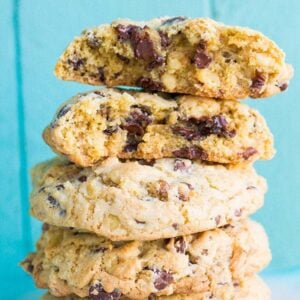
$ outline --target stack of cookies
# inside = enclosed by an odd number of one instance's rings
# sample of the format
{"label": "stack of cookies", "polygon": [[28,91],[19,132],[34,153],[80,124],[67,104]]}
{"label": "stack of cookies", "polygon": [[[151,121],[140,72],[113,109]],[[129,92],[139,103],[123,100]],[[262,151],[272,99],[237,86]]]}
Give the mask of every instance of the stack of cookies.
{"label": "stack of cookies", "polygon": [[44,222],[42,235],[37,244],[37,251],[29,255],[21,264],[33,277],[38,287],[48,289],[49,293],[42,299],[87,299],[98,300],[139,299],[224,300],[231,299],[266,300],[270,298],[269,290],[256,274],[267,265],[271,257],[266,235],[262,227],[247,217],[262,206],[267,187],[265,180],[256,173],[251,164],[258,159],[271,159],[274,153],[273,139],[264,119],[258,112],[237,100],[248,97],[259,98],[270,96],[287,88],[293,69],[284,62],[284,53],[271,41],[260,33],[247,29],[226,26],[207,19],[189,19],[177,17],[156,19],[146,23],[121,20],[85,31],[68,46],[56,65],[55,73],[59,78],[108,87],[76,95],[62,105],[43,133],[44,141],[61,156],[35,166],[32,173],[31,215]]}

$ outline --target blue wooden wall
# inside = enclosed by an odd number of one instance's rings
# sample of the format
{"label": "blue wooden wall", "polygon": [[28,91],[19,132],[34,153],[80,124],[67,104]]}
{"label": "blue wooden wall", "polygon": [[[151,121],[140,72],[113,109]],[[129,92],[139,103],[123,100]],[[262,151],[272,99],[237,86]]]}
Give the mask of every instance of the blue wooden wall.
{"label": "blue wooden wall", "polygon": [[300,130],[299,122],[300,102],[298,98],[299,92],[299,77],[296,70],[300,65],[298,54],[300,47],[300,2],[296,0],[254,0],[250,1],[228,0],[99,0],[0,0],[0,155],[0,197],[1,201],[0,214],[0,299],[35,299],[32,282],[17,268],[17,262],[31,249],[40,232],[40,224],[28,216],[28,193],[30,189],[30,179],[27,171],[36,163],[53,155],[41,138],[41,133],[44,127],[50,120],[57,106],[63,101],[79,91],[90,89],[90,87],[73,83],[58,81],[53,75],[53,67],[56,60],[68,42],[84,28],[111,21],[116,18],[126,17],[141,20],[164,15],[209,16],[229,24],[248,26],[261,31],[276,41],[286,52],[288,61],[294,65],[296,73],[288,91],[271,99],[263,101],[248,101],[249,104],[259,109],[265,116],[275,136],[278,153],[275,159],[269,162],[258,162],[257,166],[259,170],[269,180],[269,192],[266,198],[266,205],[256,216],[265,226],[270,236],[274,259],[267,272],[276,272],[300,268],[300,220],[300,198],[299,194],[300,182],[300,150]]}

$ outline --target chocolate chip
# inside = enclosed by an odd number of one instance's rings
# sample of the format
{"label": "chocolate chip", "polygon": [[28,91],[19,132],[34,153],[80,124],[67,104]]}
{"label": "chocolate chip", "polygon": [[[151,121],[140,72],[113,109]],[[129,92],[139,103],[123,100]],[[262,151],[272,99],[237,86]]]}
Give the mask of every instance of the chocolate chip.
{"label": "chocolate chip", "polygon": [[71,109],[71,105],[65,105],[57,112],[56,117],[56,119],[58,119],[62,117],[67,114],[70,110]]}
{"label": "chocolate chip", "polygon": [[158,82],[152,80],[152,79],[145,77],[141,77],[137,80],[136,85],[150,91],[158,91],[162,89],[162,85]]}
{"label": "chocolate chip", "polygon": [[49,230],[50,226],[48,223],[43,223],[42,227],[42,231],[45,232]]}
{"label": "chocolate chip", "polygon": [[207,256],[208,254],[208,249],[202,249],[201,254],[202,255]]}
{"label": "chocolate chip", "polygon": [[149,295],[148,300],[156,300],[156,296],[154,294],[150,294],[150,297]]}
{"label": "chocolate chip", "polygon": [[219,215],[215,217],[215,222],[217,226],[219,225],[221,220],[221,216]]}
{"label": "chocolate chip", "polygon": [[118,53],[115,55],[122,61],[127,64],[128,63],[130,62],[130,59]]}
{"label": "chocolate chip", "polygon": [[59,214],[62,218],[63,217],[66,215],[66,210],[62,208],[60,204],[52,195],[48,195],[47,200],[51,208],[54,208],[59,210]]}
{"label": "chocolate chip", "polygon": [[91,250],[91,251],[93,254],[102,253],[106,252],[108,249],[109,248],[98,246],[94,246]]}
{"label": "chocolate chip", "polygon": [[173,275],[170,273],[164,270],[161,270],[154,268],[153,271],[155,275],[154,285],[157,290],[161,290],[165,288],[173,282]]}
{"label": "chocolate chip", "polygon": [[171,43],[171,42],[170,38],[169,38],[167,33],[159,30],[158,32],[160,36],[161,40],[161,47],[163,48],[167,48]]}
{"label": "chocolate chip", "polygon": [[102,97],[103,97],[107,96],[101,91],[97,90],[93,92],[93,93]]}
{"label": "chocolate chip", "polygon": [[138,224],[146,224],[146,222],[144,221],[140,221],[136,219],[135,218],[135,222]]}
{"label": "chocolate chip", "polygon": [[60,208],[60,204],[59,203],[53,196],[49,195],[48,194],[47,200],[49,203],[51,208]]}
{"label": "chocolate chip", "polygon": [[241,217],[242,213],[242,209],[237,209],[234,211],[234,215],[237,217]]}
{"label": "chocolate chip", "polygon": [[265,83],[266,77],[265,79],[265,75],[262,72],[256,71],[256,75],[255,76],[252,80],[252,83],[250,88],[255,92],[259,92],[263,87]]}
{"label": "chocolate chip", "polygon": [[179,227],[180,226],[176,223],[173,223],[172,226],[176,231]]}
{"label": "chocolate chip", "polygon": [[149,72],[150,70],[151,72],[151,70],[164,64],[165,62],[165,58],[161,56],[156,56],[154,60],[153,60],[149,63],[147,68]]}
{"label": "chocolate chip", "polygon": [[86,34],[87,42],[88,46],[93,49],[98,49],[101,44],[100,40],[96,37],[95,33],[91,31],[88,31]]}
{"label": "chocolate chip", "polygon": [[102,103],[99,107],[99,110],[98,108],[97,113],[101,115],[101,116],[106,118],[107,121],[111,120],[110,119],[110,112],[111,108],[110,107],[103,104]]}
{"label": "chocolate chip", "polygon": [[66,209],[60,209],[59,214],[62,218],[63,217],[66,215]]}
{"label": "chocolate chip", "polygon": [[288,84],[287,83],[283,83],[283,84],[279,86],[279,87],[281,91],[285,91],[288,87]]}
{"label": "chocolate chip", "polygon": [[32,273],[34,269],[34,267],[32,263],[32,260],[27,258],[27,259],[22,262],[22,264],[26,270],[30,273]]}
{"label": "chocolate chip", "polygon": [[207,154],[204,150],[197,146],[192,146],[190,147],[184,147],[177,150],[173,151],[173,155],[176,157],[178,157],[190,159],[197,159],[206,160],[208,159],[208,155]]}
{"label": "chocolate chip", "polygon": [[184,241],[183,237],[176,237],[178,238],[174,238],[174,246],[177,252],[180,253],[185,253],[185,252],[187,248],[187,246],[185,240]]}
{"label": "chocolate chip", "polygon": [[107,127],[104,131],[103,129],[103,133],[109,136],[118,131],[118,126],[111,126]]}
{"label": "chocolate chip", "polygon": [[99,67],[98,70],[98,78],[101,82],[105,82],[105,80],[104,67]]}
{"label": "chocolate chip", "polygon": [[173,23],[177,23],[185,21],[187,18],[188,17],[179,16],[177,17],[175,17],[167,19],[162,22],[162,25],[167,25],[169,26],[175,24]]}
{"label": "chocolate chip", "polygon": [[254,186],[249,186],[245,189],[249,190],[256,189],[256,187]]}
{"label": "chocolate chip", "polygon": [[250,147],[246,148],[242,154],[242,157],[246,160],[247,160],[252,156],[258,153],[258,151],[253,147]]}
{"label": "chocolate chip", "polygon": [[205,52],[206,48],[206,44],[205,41],[201,40],[197,48],[193,57],[192,62],[193,63],[195,64],[197,68],[202,69],[207,68],[210,64],[212,62],[212,58]]}
{"label": "chocolate chip", "polygon": [[170,187],[168,183],[167,182],[163,180],[159,180],[158,183],[158,191],[157,189],[158,196],[161,201],[166,201],[168,198],[168,191]]}
{"label": "chocolate chip", "polygon": [[175,159],[174,166],[174,171],[181,170],[179,171],[183,171],[187,170],[187,169],[186,165],[184,161],[180,159]]}
{"label": "chocolate chip", "polygon": [[117,289],[115,289],[110,293],[105,292],[102,285],[98,280],[97,282],[90,286],[89,291],[89,296],[91,300],[119,300],[121,297],[121,292]]}
{"label": "chocolate chip", "polygon": [[78,180],[78,181],[82,182],[82,183],[87,181],[87,176],[83,175],[79,177]]}
{"label": "chocolate chip", "polygon": [[56,189],[59,190],[64,190],[65,188],[63,184],[58,184],[60,185],[56,185]]}
{"label": "chocolate chip", "polygon": [[138,159],[138,163],[141,165],[153,166],[155,163],[155,159],[149,160],[140,159],[139,161]]}
{"label": "chocolate chip", "polygon": [[72,67],[74,71],[78,71],[84,63],[84,60],[79,57],[75,54],[73,55],[67,59],[67,63]]}

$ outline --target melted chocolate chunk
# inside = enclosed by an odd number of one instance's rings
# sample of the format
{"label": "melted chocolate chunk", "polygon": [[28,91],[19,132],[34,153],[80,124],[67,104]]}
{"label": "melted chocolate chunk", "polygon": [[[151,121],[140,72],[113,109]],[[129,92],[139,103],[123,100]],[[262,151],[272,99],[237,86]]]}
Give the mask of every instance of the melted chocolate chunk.
{"label": "melted chocolate chunk", "polygon": [[188,17],[179,16],[177,17],[175,17],[167,19],[162,22],[162,25],[167,25],[169,26],[174,24],[177,23],[185,21],[187,18]]}
{"label": "melted chocolate chunk", "polygon": [[195,146],[190,146],[192,147],[184,147],[177,150],[173,151],[173,155],[176,157],[178,157],[190,159],[197,159],[206,160],[208,159],[208,155],[207,154],[204,150],[199,147]]}
{"label": "melted chocolate chunk", "polygon": [[252,156],[258,153],[258,151],[253,147],[250,147],[246,148],[242,154],[242,157],[246,160],[247,160]]}
{"label": "melted chocolate chunk", "polygon": [[162,89],[162,85],[158,82],[154,81],[151,79],[147,77],[141,77],[137,80],[136,85],[145,89],[145,90],[154,91],[158,91]]}
{"label": "melted chocolate chunk", "polygon": [[138,145],[141,141],[146,128],[152,121],[150,117],[151,113],[151,111],[148,107],[144,106],[134,106],[132,107],[133,111],[129,114],[131,115],[126,119],[126,123],[120,126],[123,130],[127,130],[127,141],[124,150],[125,152],[129,152],[134,151],[137,149]]}
{"label": "melted chocolate chunk", "polygon": [[185,252],[187,248],[187,246],[185,240],[184,241],[183,237],[176,237],[178,238],[174,238],[174,246],[177,252],[180,253],[185,253]]}
{"label": "melted chocolate chunk", "polygon": [[99,282],[97,282],[90,286],[89,291],[89,298],[92,300],[119,300],[121,297],[121,292],[117,289],[115,289],[110,293],[105,292],[101,283]]}
{"label": "melted chocolate chunk", "polygon": [[165,61],[165,59],[156,53],[153,42],[151,39],[149,33],[144,29],[148,29],[145,27],[143,28],[138,26],[132,25],[122,25],[120,24],[115,27],[118,33],[118,39],[123,42],[129,41],[134,51],[135,57],[143,60],[149,63],[148,66],[149,69],[162,65]]}
{"label": "melted chocolate chunk", "polygon": [[170,284],[173,282],[173,275],[170,273],[164,270],[160,270],[155,268],[153,271],[155,275],[154,285],[157,290],[161,290],[165,288]]}
{"label": "melted chocolate chunk", "polygon": [[204,139],[210,135],[214,134],[220,137],[231,138],[237,133],[233,130],[228,130],[228,124],[224,116],[220,115],[217,115],[212,117],[204,117],[200,119],[189,119],[185,124],[185,126],[174,126],[172,129],[173,133],[178,134],[184,137],[188,140],[193,140]]}
{"label": "melted chocolate chunk", "polygon": [[196,66],[197,68],[202,69],[207,68],[210,64],[212,62],[212,58],[205,52],[206,48],[206,44],[205,41],[201,41],[196,50],[193,58],[192,61]]}
{"label": "melted chocolate chunk", "polygon": [[252,80],[252,83],[250,88],[254,91],[255,91],[259,92],[263,87],[265,83],[266,77],[265,79],[265,75],[262,72],[256,71],[256,75],[255,76]]}
{"label": "melted chocolate chunk", "polygon": [[109,136],[118,131],[118,126],[111,126],[107,127],[104,131],[103,129],[103,133]]}
{"label": "melted chocolate chunk", "polygon": [[76,55],[73,55],[67,59],[67,63],[71,66],[74,71],[78,71],[81,67],[82,66],[83,66],[85,61],[86,60],[82,59]]}
{"label": "melted chocolate chunk", "polygon": [[161,40],[161,47],[163,48],[167,48],[171,43],[171,41],[166,32],[161,31],[159,30],[158,32],[160,36]]}

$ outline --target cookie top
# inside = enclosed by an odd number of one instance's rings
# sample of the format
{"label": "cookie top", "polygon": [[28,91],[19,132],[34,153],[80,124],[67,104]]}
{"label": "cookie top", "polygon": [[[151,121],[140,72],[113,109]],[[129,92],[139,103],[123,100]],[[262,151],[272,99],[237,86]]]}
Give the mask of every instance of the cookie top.
{"label": "cookie top", "polygon": [[87,168],[82,168],[61,159],[54,159],[36,166],[32,171],[33,183],[33,190],[31,196],[31,214],[42,221],[54,225],[67,227],[71,226],[81,230],[90,231],[113,240],[151,240],[171,237],[203,231],[227,224],[235,220],[241,219],[254,212],[262,206],[267,184],[262,177],[258,176],[252,166],[236,167],[204,164],[200,162],[183,159],[163,159],[151,162],[139,161],[131,161],[123,162],[115,158],[110,158],[95,166]]}
{"label": "cookie top", "polygon": [[273,137],[263,117],[255,110],[234,100],[222,101],[194,96],[181,96],[162,94],[154,94],[115,89],[103,89],[76,95],[59,108],[52,122],[44,131],[44,139],[52,148],[56,152],[64,155],[73,162],[82,166],[91,166],[107,157],[131,158],[148,160],[169,157],[177,157],[201,160],[218,163],[248,163],[260,159],[271,159],[274,153]]}
{"label": "cookie top", "polygon": [[234,286],[239,284],[244,279],[252,276],[266,266],[270,259],[270,252],[265,232],[259,224],[248,220],[240,222],[227,227],[192,235],[170,239],[147,242],[132,241],[126,242],[112,242],[107,239],[95,235],[57,227],[47,227],[37,245],[37,252],[29,255],[22,263],[23,268],[32,274],[37,287],[49,289],[50,293],[56,296],[67,296],[72,294],[93,299],[104,299],[99,296],[112,297],[109,299],[120,299],[122,294],[131,299],[146,299],[153,294],[159,296],[176,294],[199,293],[205,292],[218,299],[231,299],[234,294]]}
{"label": "cookie top", "polygon": [[291,67],[285,63],[285,56],[275,43],[260,33],[246,28],[227,26],[209,19],[203,18],[190,19],[182,17],[165,17],[145,22],[138,22],[130,20],[117,20],[109,24],[86,30],[72,41],[59,59],[55,68],[55,75],[62,79],[97,85],[116,86],[120,85],[135,86],[154,91],[164,91],[172,93],[181,93],[221,99],[243,98],[250,97],[255,98],[268,97],[286,89],[293,72]]}

